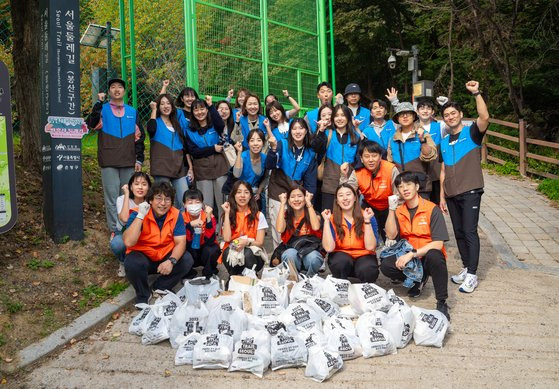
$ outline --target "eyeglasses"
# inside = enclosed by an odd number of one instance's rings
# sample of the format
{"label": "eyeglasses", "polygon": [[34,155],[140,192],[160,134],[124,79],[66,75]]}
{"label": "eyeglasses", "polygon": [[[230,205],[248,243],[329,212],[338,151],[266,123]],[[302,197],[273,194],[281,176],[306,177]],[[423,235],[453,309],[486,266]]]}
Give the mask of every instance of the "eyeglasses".
{"label": "eyeglasses", "polygon": [[398,115],[402,117],[409,116],[413,116],[415,115],[411,112],[403,112]]}
{"label": "eyeglasses", "polygon": [[154,199],[156,202],[161,203],[171,203],[172,201],[172,199],[168,197],[159,196],[155,196]]}

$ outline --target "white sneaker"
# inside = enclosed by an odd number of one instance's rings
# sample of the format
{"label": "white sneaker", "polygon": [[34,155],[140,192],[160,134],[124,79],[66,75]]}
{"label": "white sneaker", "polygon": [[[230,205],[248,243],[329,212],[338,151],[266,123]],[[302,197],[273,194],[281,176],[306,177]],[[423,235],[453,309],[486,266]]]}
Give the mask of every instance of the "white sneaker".
{"label": "white sneaker", "polygon": [[467,268],[462,268],[460,272],[456,275],[454,275],[451,277],[451,281],[456,284],[460,284],[463,283],[466,278],[467,272]]}
{"label": "white sneaker", "polygon": [[118,277],[124,278],[126,275],[124,265],[121,263],[120,262],[118,271],[117,273]]}
{"label": "white sneaker", "polygon": [[460,285],[459,290],[460,292],[467,293],[472,293],[478,285],[477,275],[471,274],[468,273],[465,278],[464,282]]}

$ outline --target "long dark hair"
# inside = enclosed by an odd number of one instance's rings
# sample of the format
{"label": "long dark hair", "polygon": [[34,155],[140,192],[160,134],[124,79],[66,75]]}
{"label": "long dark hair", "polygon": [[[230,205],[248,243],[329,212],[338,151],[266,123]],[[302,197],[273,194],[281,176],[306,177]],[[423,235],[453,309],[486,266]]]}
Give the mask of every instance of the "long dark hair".
{"label": "long dark hair", "polygon": [[207,109],[208,111],[206,115],[206,126],[203,128],[197,118],[193,114],[190,120],[189,128],[194,131],[197,131],[198,133],[202,133],[204,129],[211,128],[213,125],[209,111],[209,107],[205,101],[200,99],[197,99],[193,101],[191,108],[194,113],[194,109],[201,106]]}
{"label": "long dark hair", "polygon": [[303,146],[306,148],[310,147],[311,139],[310,130],[306,121],[302,118],[296,118],[291,121],[289,128],[288,137],[288,145],[290,150],[294,150],[293,149],[295,145],[292,135],[292,130],[295,124],[298,124],[302,126],[306,131],[305,138],[304,136],[303,142]]}
{"label": "long dark hair", "polygon": [[231,105],[228,101],[224,100],[219,100],[215,105],[216,109],[218,109],[221,104],[226,104],[230,112],[229,118],[225,121],[225,124],[228,131],[232,131],[234,127],[234,123],[233,112]]}
{"label": "long dark hair", "polygon": [[248,203],[248,207],[251,213],[248,216],[248,225],[253,226],[257,219],[259,212],[259,208],[254,196],[251,185],[247,182],[243,180],[237,180],[233,185],[230,193],[228,199],[230,206],[230,210],[229,217],[231,229],[232,231],[236,229],[236,221],[237,205],[235,200],[235,196],[240,186],[242,185],[249,190],[250,194],[250,198]]}
{"label": "long dark hair", "polygon": [[194,95],[195,99],[199,99],[199,96],[195,89],[194,89],[190,87],[184,87],[180,92],[176,99],[176,106],[181,108],[185,108],[185,106],[183,100],[182,101],[183,96],[188,95]]}
{"label": "long dark hair", "polygon": [[343,188],[347,188],[351,190],[355,197],[355,201],[352,214],[354,221],[353,225],[357,237],[362,238],[364,235],[363,226],[364,228],[364,219],[362,213],[362,209],[359,203],[359,198],[355,189],[351,185],[344,183],[338,186],[335,193],[336,198],[334,201],[332,215],[334,227],[336,231],[336,234],[340,240],[344,240],[345,234],[342,226],[344,222],[343,217],[343,212],[339,205],[337,201],[337,195],[339,190]]}
{"label": "long dark hair", "polygon": [[152,184],[149,175],[143,172],[140,171],[138,172],[133,173],[129,180],[128,184],[129,192],[129,198],[133,200],[134,200],[134,195],[132,191],[132,185],[136,179],[137,178],[144,178],[147,182],[148,186],[148,190],[150,189]]}
{"label": "long dark hair", "polygon": [[341,110],[346,118],[347,120],[346,130],[350,138],[351,145],[356,145],[360,140],[356,133],[353,123],[352,118],[352,113],[350,109],[346,106],[342,104],[337,104],[332,111],[332,115],[331,122],[334,129],[336,128],[334,120],[336,113]]}
{"label": "long dark hair", "polygon": [[281,103],[280,103],[276,100],[275,100],[270,103],[266,105],[266,115],[267,117],[270,122],[271,128],[277,128],[277,127],[279,123],[271,118],[270,113],[270,112],[272,108],[276,109],[280,111],[283,119],[285,121],[287,121],[287,117],[285,109]]}
{"label": "long dark hair", "polygon": [[[286,221],[286,229],[289,233],[293,231],[298,227],[294,225],[295,212],[289,204],[289,199],[292,192],[296,190],[300,190],[305,198],[307,192],[305,188],[299,185],[291,185],[287,194],[286,215],[285,213]],[[305,203],[303,208],[304,214],[304,225],[311,226],[310,216],[308,208]]]}
{"label": "long dark hair", "polygon": [[163,98],[167,98],[167,99],[171,105],[171,113],[169,114],[169,118],[170,122],[176,133],[178,133],[179,137],[184,145],[185,141],[185,138],[183,130],[177,118],[177,111],[170,94],[161,94],[156,98],[157,110],[156,115],[158,118],[161,116],[160,105]]}

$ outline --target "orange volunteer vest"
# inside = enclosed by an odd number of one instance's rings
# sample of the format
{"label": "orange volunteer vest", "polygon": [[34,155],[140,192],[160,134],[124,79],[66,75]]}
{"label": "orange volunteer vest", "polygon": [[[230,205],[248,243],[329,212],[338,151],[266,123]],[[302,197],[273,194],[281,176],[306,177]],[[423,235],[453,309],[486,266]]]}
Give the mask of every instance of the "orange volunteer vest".
{"label": "orange volunteer vest", "polygon": [[340,251],[348,254],[355,259],[367,255],[375,254],[375,251],[370,251],[365,248],[364,235],[360,238],[356,235],[355,230],[354,224],[353,223],[350,230],[345,219],[342,224],[342,227],[344,231],[344,236],[343,240],[340,240],[335,232],[335,228],[334,227],[335,242],[336,246],[335,247],[334,252],[338,252]]}
{"label": "orange volunteer vest", "polygon": [[357,177],[359,190],[368,204],[374,208],[380,211],[384,210],[388,208],[388,197],[393,194],[391,177],[392,175],[392,171],[395,166],[393,163],[382,160],[380,163],[380,167],[375,177],[373,178],[372,173],[365,168],[358,169],[355,173]]}

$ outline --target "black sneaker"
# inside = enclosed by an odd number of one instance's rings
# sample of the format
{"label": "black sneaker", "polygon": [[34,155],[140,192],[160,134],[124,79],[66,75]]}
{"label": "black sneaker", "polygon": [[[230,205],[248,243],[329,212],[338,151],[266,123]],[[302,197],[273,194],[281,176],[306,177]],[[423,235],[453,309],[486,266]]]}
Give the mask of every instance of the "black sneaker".
{"label": "black sneaker", "polygon": [[408,291],[408,296],[411,298],[416,298],[420,296],[423,288],[426,283],[427,283],[428,279],[428,277],[421,282],[414,282],[414,284]]}
{"label": "black sneaker", "polygon": [[450,323],[451,318],[450,320],[449,309],[450,309],[447,303],[445,302],[439,301],[438,300],[436,309],[440,312],[444,314]]}

